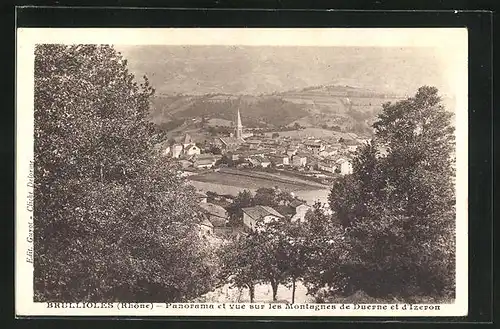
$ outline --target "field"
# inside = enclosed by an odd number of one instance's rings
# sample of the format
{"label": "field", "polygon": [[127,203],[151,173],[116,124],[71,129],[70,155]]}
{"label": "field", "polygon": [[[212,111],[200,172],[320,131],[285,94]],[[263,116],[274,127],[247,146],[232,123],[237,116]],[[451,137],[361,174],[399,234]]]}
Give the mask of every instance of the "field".
{"label": "field", "polygon": [[190,179],[195,181],[215,184],[229,186],[239,187],[245,189],[250,189],[255,190],[261,187],[270,188],[277,186],[281,189],[285,191],[291,192],[303,189],[308,187],[295,184],[274,181],[260,178],[256,178],[245,176],[238,176],[230,174],[222,173],[212,172],[207,174],[201,175],[196,175],[190,176]]}
{"label": "field", "polygon": [[288,191],[319,189],[326,187],[324,185],[314,182],[287,175],[281,175],[278,173],[270,173],[258,171],[223,168],[218,172],[211,172],[204,174],[191,176],[192,180],[203,182],[214,183],[239,187],[254,189],[261,187],[266,187],[271,188],[277,186],[283,190]]}
{"label": "field", "polygon": [[280,176],[273,174],[258,172],[244,172],[251,175],[237,175],[226,172],[211,172],[203,175],[194,175],[189,177],[191,185],[204,192],[210,191],[222,194],[227,194],[236,195],[241,191],[248,190],[254,193],[257,189],[262,187],[269,188],[278,187],[282,190],[288,192],[293,192],[295,195],[313,205],[314,201],[326,202],[329,192],[329,187],[317,183],[305,181],[297,178]]}

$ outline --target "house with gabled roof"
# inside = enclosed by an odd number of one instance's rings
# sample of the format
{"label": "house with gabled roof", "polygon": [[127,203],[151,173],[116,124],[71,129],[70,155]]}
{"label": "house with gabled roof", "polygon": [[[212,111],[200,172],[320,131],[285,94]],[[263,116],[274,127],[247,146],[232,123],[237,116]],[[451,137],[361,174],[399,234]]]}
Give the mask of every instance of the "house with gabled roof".
{"label": "house with gabled roof", "polygon": [[243,215],[243,223],[246,228],[253,231],[262,229],[258,226],[261,224],[269,223],[273,221],[282,219],[285,217],[274,209],[268,206],[256,205],[258,206],[244,208],[242,209]]}
{"label": "house with gabled roof", "polygon": [[246,159],[251,166],[256,167],[260,166],[260,162],[258,157],[250,157],[246,158]]}
{"label": "house with gabled roof", "polygon": [[200,148],[196,145],[194,144],[190,144],[192,145],[188,145],[185,149],[185,155],[188,156],[196,155],[201,153],[201,152]]}
{"label": "house with gabled roof", "polygon": [[216,234],[224,234],[232,232],[232,228],[229,225],[229,216],[226,210],[222,207],[218,205],[212,203],[206,202],[204,203],[200,203],[199,205],[202,211],[213,226],[213,232]]}
{"label": "house with gabled roof", "polygon": [[320,161],[318,164],[318,168],[319,170],[331,173],[335,173],[335,171],[337,168],[336,164],[332,161]]}
{"label": "house with gabled roof", "polygon": [[260,162],[260,166],[263,166],[261,167],[266,168],[270,166],[271,164],[271,162],[269,158],[265,157],[261,158]]}
{"label": "house with gabled roof", "polygon": [[205,169],[212,168],[215,164],[217,160],[217,159],[214,155],[210,154],[198,154],[193,157],[193,166],[200,169],[203,168],[207,168]]}
{"label": "house with gabled roof", "polygon": [[220,137],[219,139],[221,148],[225,151],[229,151],[237,149],[240,146],[244,143],[244,140],[240,137],[241,138],[235,137]]}
{"label": "house with gabled roof", "polygon": [[339,143],[339,148],[330,147],[327,147],[323,150],[318,153],[318,155],[325,158],[328,157],[333,156],[337,154],[338,154],[339,149],[340,148],[340,144]]}
{"label": "house with gabled roof", "polygon": [[303,153],[297,153],[297,154],[292,156],[292,166],[297,167],[302,167],[306,166],[307,162],[307,154]]}
{"label": "house with gabled roof", "polygon": [[313,141],[308,141],[304,143],[304,145],[307,149],[312,151],[315,152],[320,152],[325,149],[325,145],[320,141],[315,140]]}

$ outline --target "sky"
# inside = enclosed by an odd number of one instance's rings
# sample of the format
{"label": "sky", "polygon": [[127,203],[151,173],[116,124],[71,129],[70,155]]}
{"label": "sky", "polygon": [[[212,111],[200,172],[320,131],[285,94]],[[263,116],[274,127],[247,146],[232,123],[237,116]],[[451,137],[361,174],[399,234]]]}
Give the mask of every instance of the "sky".
{"label": "sky", "polygon": [[146,74],[159,94],[201,94],[210,93],[255,94],[278,92],[293,89],[325,84],[346,85],[402,95],[413,95],[421,85],[431,85],[437,87],[443,95],[453,96],[453,62],[449,62],[449,54],[438,47],[383,47],[297,46],[229,46],[197,45],[191,46],[169,45],[114,45],[128,61],[129,68],[138,78]]}

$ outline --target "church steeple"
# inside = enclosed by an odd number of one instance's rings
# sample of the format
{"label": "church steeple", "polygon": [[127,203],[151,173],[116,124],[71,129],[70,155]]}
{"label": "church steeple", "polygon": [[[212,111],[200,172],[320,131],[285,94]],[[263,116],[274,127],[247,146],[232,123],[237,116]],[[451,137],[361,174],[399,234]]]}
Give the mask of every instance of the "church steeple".
{"label": "church steeple", "polygon": [[236,138],[241,139],[242,137],[242,125],[241,121],[240,112],[238,108],[237,114],[237,118],[236,133]]}

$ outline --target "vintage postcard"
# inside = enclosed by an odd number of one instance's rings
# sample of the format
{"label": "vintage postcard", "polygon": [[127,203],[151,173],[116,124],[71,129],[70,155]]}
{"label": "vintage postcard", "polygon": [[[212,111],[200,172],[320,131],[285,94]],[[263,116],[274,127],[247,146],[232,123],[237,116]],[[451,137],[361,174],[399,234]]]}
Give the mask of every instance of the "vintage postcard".
{"label": "vintage postcard", "polygon": [[21,28],[17,31],[15,299],[17,316],[364,316],[464,316],[468,312],[467,180],[468,120],[467,30],[463,28],[418,28],[224,29],[192,28],[181,29]]}

